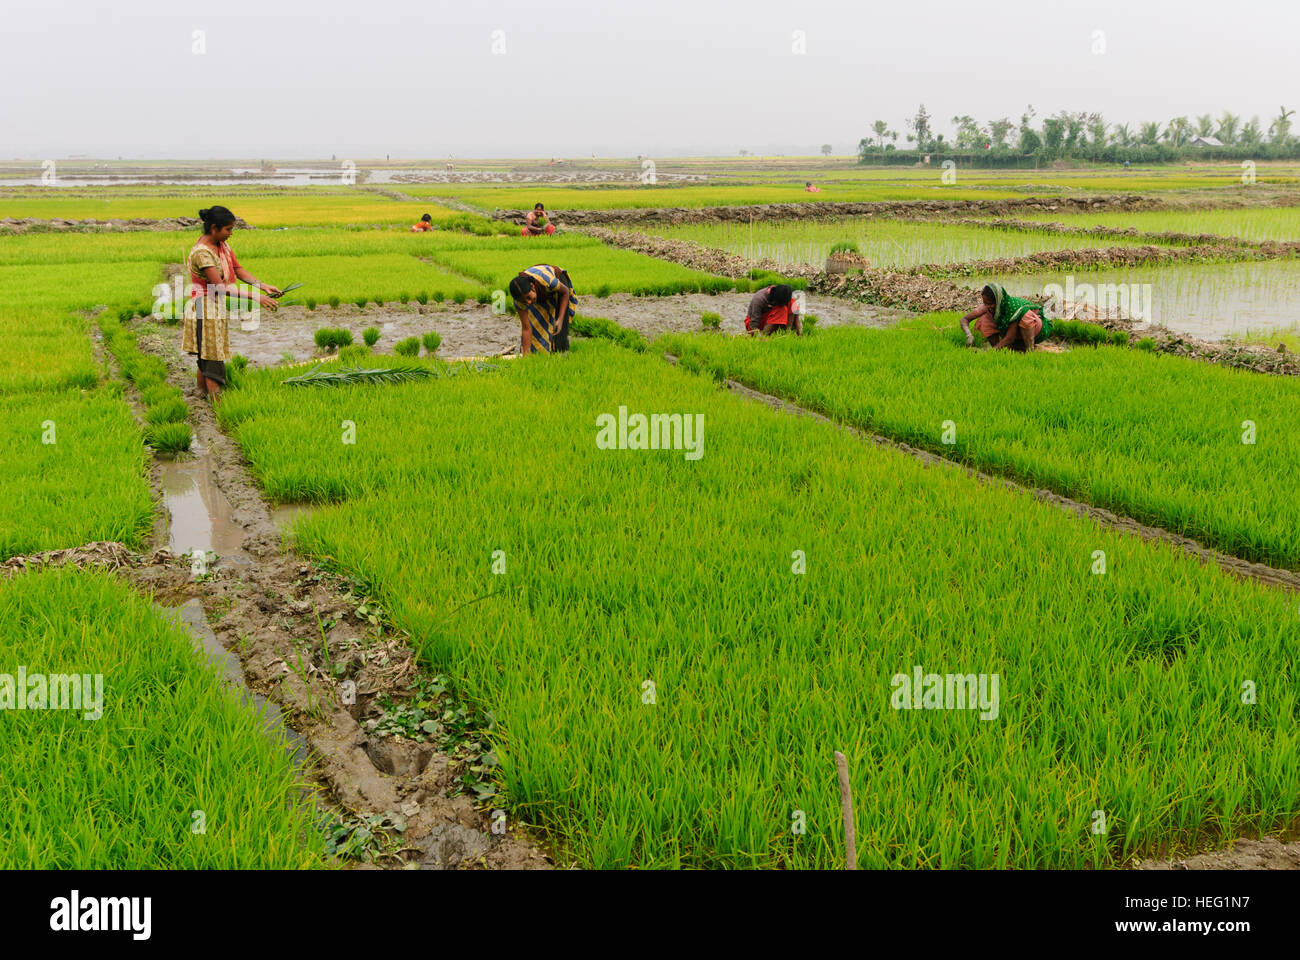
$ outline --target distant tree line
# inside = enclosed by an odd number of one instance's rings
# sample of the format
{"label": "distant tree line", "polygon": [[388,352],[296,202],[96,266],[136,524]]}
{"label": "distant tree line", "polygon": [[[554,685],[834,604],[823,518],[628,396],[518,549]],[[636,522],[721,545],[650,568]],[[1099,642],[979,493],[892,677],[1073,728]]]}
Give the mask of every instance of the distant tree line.
{"label": "distant tree line", "polygon": [[1000,166],[1038,165],[1060,159],[1076,159],[1097,162],[1158,162],[1179,160],[1193,155],[1206,159],[1259,159],[1300,158],[1300,138],[1292,134],[1294,111],[1282,107],[1266,128],[1258,116],[1248,120],[1227,111],[1217,118],[1207,113],[1192,119],[1182,115],[1166,122],[1150,121],[1135,125],[1107,123],[1100,113],[1062,111],[1035,124],[1036,113],[1030,105],[1016,124],[1008,116],[981,123],[969,115],[953,116],[956,138],[950,141],[935,130],[935,121],[922,104],[907,122],[906,147],[898,149],[899,133],[878,119],[871,127],[872,135],[859,140],[860,163],[911,163],[925,155],[941,155],[946,158],[967,158],[977,165]]}

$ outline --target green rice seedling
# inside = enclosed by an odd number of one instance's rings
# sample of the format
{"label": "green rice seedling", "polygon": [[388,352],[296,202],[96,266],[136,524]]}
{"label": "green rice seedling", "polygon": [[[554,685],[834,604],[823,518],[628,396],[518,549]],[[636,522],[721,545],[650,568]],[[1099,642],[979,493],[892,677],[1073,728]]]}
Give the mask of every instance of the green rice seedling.
{"label": "green rice seedling", "polygon": [[187,632],[117,575],[69,565],[0,578],[0,646],[5,652],[4,674],[21,664],[50,682],[41,709],[0,709],[0,737],[6,745],[6,775],[0,783],[0,870],[121,870],[294,869],[324,865],[323,839],[312,827],[312,809],[285,745],[265,731],[266,718],[255,712],[194,646]]}
{"label": "green rice seedling", "polygon": [[706,311],[701,313],[700,317],[701,325],[705,330],[716,330],[720,329],[722,317],[717,312]]}
{"label": "green rice seedling", "polygon": [[399,302],[404,305],[408,304],[411,298],[410,294],[406,292],[402,292],[399,296]]}
{"label": "green rice seedling", "polygon": [[805,314],[802,319],[802,324],[805,332],[810,333],[816,329],[819,319],[816,315],[809,314]]}
{"label": "green rice seedling", "polygon": [[319,349],[325,350],[330,349],[333,345],[333,329],[323,327],[316,330],[314,336],[314,342]]}
{"label": "green rice seedling", "polygon": [[135,420],[120,394],[102,388],[84,396],[80,390],[43,391],[27,394],[0,394],[0,449],[4,450],[5,470],[0,471],[0,560],[16,554],[60,548],[92,541],[119,541],[138,549],[152,526],[154,507],[147,482],[146,457]]}
{"label": "green rice seedling", "polygon": [[190,425],[184,422],[171,422],[153,425],[145,430],[144,437],[146,444],[161,453],[173,454],[189,450],[192,442],[192,435]]}
{"label": "green rice seedling", "polygon": [[858,244],[851,240],[843,240],[834,243],[829,247],[828,256],[832,257],[839,253],[846,253],[859,254]]}
{"label": "green rice seedling", "polygon": [[431,331],[424,333],[421,339],[426,352],[431,355],[435,354],[442,340],[441,335],[435,331]]}
{"label": "green rice seedling", "polygon": [[1137,341],[1134,345],[1137,349],[1147,352],[1154,352],[1156,347],[1156,341],[1151,337],[1143,337]]}
{"label": "green rice seedling", "polygon": [[341,364],[353,363],[358,363],[371,357],[371,351],[368,345],[360,344],[356,344],[343,347],[339,352],[338,357]]}
{"label": "green rice seedling", "polygon": [[605,339],[637,352],[644,352],[648,347],[648,343],[639,332],[616,323],[606,318],[581,315],[575,315],[571,325],[572,331],[583,337]]}
{"label": "green rice seedling", "polygon": [[[695,360],[711,372],[793,400],[842,421],[1169,530],[1247,560],[1300,570],[1300,505],[1287,478],[1300,476],[1300,382],[1137,350],[1102,349],[1030,354],[965,349],[956,314],[931,314],[883,331],[837,327],[818,332],[818,337],[756,343],[753,339],[664,335],[656,347]],[[1103,328],[1081,324],[1082,336],[1101,342],[1109,336]],[[1024,400],[988,407],[987,397]],[[945,443],[944,421],[956,427]],[[916,404],[918,389],[928,399]]]}
{"label": "green rice seedling", "polygon": [[[1300,811],[1300,775],[1289,762],[1296,699],[1273,695],[1243,708],[1236,693],[1242,677],[1284,692],[1300,667],[1290,594],[1230,578],[1194,557],[1108,529],[1020,491],[999,488],[994,512],[985,484],[854,437],[835,425],[779,413],[660,360],[596,341],[576,340],[568,357],[506,364],[493,377],[470,374],[367,389],[288,391],[268,371],[217,407],[271,498],[341,502],[294,525],[294,546],[309,556],[336,558],[412,636],[421,662],[448,678],[465,701],[491,710],[501,798],[551,836],[563,856],[590,867],[834,867],[843,863],[840,803],[830,752],[845,752],[855,797],[859,863],[870,868],[1119,867],[1144,854],[1292,822]],[[944,387],[999,419],[1023,405],[1059,411],[1026,362],[1144,360],[1137,350],[1019,356],[960,350],[943,334],[931,339],[967,361],[919,376],[916,363],[898,377],[918,418],[967,416],[930,407],[929,394]],[[886,369],[873,349],[831,330],[752,345],[779,367],[801,367],[822,348],[851,370],[856,350]],[[621,412],[704,417],[696,460],[667,419],[658,449],[616,436]],[[879,404],[890,390],[820,376],[836,396]],[[757,605],[751,600],[754,565],[791,578]],[[970,388],[977,362],[1007,370],[1001,392]],[[926,336],[899,330],[899,355],[933,356]],[[912,697],[915,673],[939,677],[939,703]],[[967,694],[996,675],[1000,693],[981,709]],[[366,425],[351,447],[335,442],[342,418]],[[791,810],[805,811],[807,834],[791,839]],[[1092,811],[1107,810],[1108,833],[1092,835]],[[490,570],[492,550],[511,558],[503,574]],[[726,346],[732,339],[701,335],[682,339]],[[964,685],[944,704],[945,676]],[[1106,556],[1106,575],[1092,573],[1097,550]],[[521,475],[533,484],[528,499],[517,494]],[[870,511],[851,493],[871,490]],[[1259,771],[1242,790],[1240,770]]]}
{"label": "green rice seedling", "polygon": [[1121,330],[1111,331],[1109,338],[1109,344],[1117,346],[1127,346],[1129,339],[1129,333]]}
{"label": "green rice seedling", "polygon": [[362,296],[357,298],[353,301],[358,308],[364,308],[368,301],[367,297]]}
{"label": "green rice seedling", "polygon": [[167,384],[158,384],[140,392],[141,398],[147,406],[154,406],[169,400],[179,400],[183,399],[182,391],[177,387]]}
{"label": "green rice seedling", "polygon": [[412,336],[399,341],[394,344],[394,352],[399,355],[409,357],[413,357],[418,355],[420,347],[420,338]]}
{"label": "green rice seedling", "polygon": [[309,310],[313,311],[317,308],[318,302],[314,297],[308,297],[305,302],[308,309]]}
{"label": "green rice seedling", "polygon": [[453,300],[456,305],[462,305],[466,302],[467,296],[464,291],[458,291],[453,295]]}
{"label": "green rice seedling", "polygon": [[188,408],[184,400],[172,398],[151,406],[146,411],[144,416],[147,423],[155,425],[185,421],[188,416]]}
{"label": "green rice seedling", "polygon": [[1110,341],[1110,334],[1107,329],[1096,324],[1074,320],[1059,320],[1053,322],[1052,336],[1059,340],[1090,345],[1099,345]]}
{"label": "green rice seedling", "polygon": [[376,306],[383,307],[385,303],[385,301],[382,295],[373,295],[370,299]]}
{"label": "green rice seedling", "polygon": [[381,329],[375,326],[369,326],[363,332],[363,339],[366,346],[373,347],[379,339],[381,335]]}
{"label": "green rice seedling", "polygon": [[602,299],[608,297],[612,291],[610,285],[607,283],[602,283],[595,288],[595,296]]}
{"label": "green rice seedling", "polygon": [[441,290],[436,290],[432,295],[433,302],[440,304],[444,302],[446,297],[445,293]]}
{"label": "green rice seedling", "polygon": [[228,370],[238,374],[243,373],[247,368],[249,364],[249,358],[241,354],[236,353],[231,358],[227,365]]}
{"label": "green rice seedling", "polygon": [[329,297],[329,303],[332,309],[340,307],[341,299],[338,295],[333,295]]}

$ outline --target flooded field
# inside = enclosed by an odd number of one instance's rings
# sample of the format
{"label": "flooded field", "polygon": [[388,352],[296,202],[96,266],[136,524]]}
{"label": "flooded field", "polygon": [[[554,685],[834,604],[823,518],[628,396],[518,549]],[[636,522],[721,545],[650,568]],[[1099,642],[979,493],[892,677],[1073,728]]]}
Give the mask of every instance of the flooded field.
{"label": "flooded field", "polygon": [[1129,303],[1134,318],[1206,339],[1221,339],[1291,327],[1300,322],[1300,266],[1291,260],[1109,269],[1066,274],[1058,272],[985,277],[961,281],[975,289],[990,281],[999,282],[1015,295],[1042,295],[1051,284],[1060,285],[1069,301],[1094,297],[1097,306],[1105,307],[1108,296]]}
{"label": "flooded field", "polygon": [[1018,256],[1041,251],[1139,245],[1137,239],[1092,238],[1027,231],[985,230],[978,227],[921,222],[896,221],[871,217],[854,217],[823,221],[766,221],[750,224],[736,222],[657,227],[654,234],[672,239],[688,240],[752,259],[770,259],[779,263],[821,267],[835,245],[849,243],[875,267],[904,268],[927,264],[942,264]]}

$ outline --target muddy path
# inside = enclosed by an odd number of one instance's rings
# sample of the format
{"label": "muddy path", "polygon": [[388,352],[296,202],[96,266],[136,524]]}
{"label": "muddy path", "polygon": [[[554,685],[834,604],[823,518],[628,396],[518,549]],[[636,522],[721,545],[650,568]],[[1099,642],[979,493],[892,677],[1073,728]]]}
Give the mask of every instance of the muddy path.
{"label": "muddy path", "polygon": [[[94,564],[114,568],[163,606],[175,608],[197,599],[220,648],[238,657],[246,689],[271,701],[311,752],[307,772],[326,811],[345,823],[376,817],[379,824],[403,823],[404,831],[376,829],[389,839],[364,866],[394,869],[549,869],[554,861],[500,802],[476,803],[462,789],[469,765],[484,763],[486,747],[471,729],[464,737],[446,737],[440,723],[422,739],[386,733],[379,722],[409,715],[411,684],[435,680],[420,668],[409,637],[391,624],[365,589],[301,557],[286,544],[272,510],[259,491],[238,445],[220,429],[211,403],[199,395],[191,361],[180,359],[177,334],[169,340],[155,333],[139,337],[140,348],[168,362],[168,381],[184,390],[194,434],[192,452],[173,462],[154,459],[150,478],[155,496],[164,509],[150,550],[135,554],[119,544],[97,544],[30,557],[11,558],[3,567],[11,571],[48,563]],[[460,706],[449,692],[433,698],[427,712],[434,717]]]}
{"label": "muddy path", "polygon": [[[405,304],[319,306],[313,311],[302,305],[284,307],[274,312],[263,311],[254,329],[245,329],[233,322],[230,328],[231,349],[258,366],[270,366],[288,360],[297,363],[329,356],[314,345],[314,332],[321,327],[346,328],[353,334],[353,343],[362,343],[362,334],[370,326],[378,327],[382,333],[373,350],[391,354],[394,342],[434,330],[443,337],[438,353],[445,358],[498,356],[518,352],[521,326],[515,314],[496,314],[490,306],[468,301],[460,306],[453,303]],[[651,339],[664,332],[687,332],[701,329],[701,313],[710,312],[720,314],[722,331],[741,332],[751,293],[685,294],[662,297],[642,297],[616,293],[603,298],[582,294],[580,284],[577,291],[579,315],[608,318]],[[879,327],[892,325],[908,314],[904,309],[816,294],[805,296],[805,310],[826,327],[848,325]],[[170,265],[163,275],[173,284],[178,265]]]}
{"label": "muddy path", "polygon": [[[121,232],[193,230],[200,228],[199,218],[181,217],[158,219],[139,218],[123,219],[64,219],[14,218],[0,218],[0,235],[47,232]],[[236,227],[243,230],[256,229],[237,216]]]}
{"label": "muddy path", "polygon": [[[923,217],[990,214],[1005,215],[1015,212],[1045,211],[1098,212],[1113,210],[1142,210],[1159,209],[1162,202],[1143,195],[1123,195],[1078,197],[1032,197],[996,200],[937,200],[830,202],[826,201],[690,208],[676,207],[633,208],[610,210],[561,210],[551,215],[558,225],[570,227],[622,224],[665,224],[672,225],[709,222],[744,222],[767,220],[821,219],[840,216]],[[495,218],[522,224],[527,211],[502,209],[494,212]]]}

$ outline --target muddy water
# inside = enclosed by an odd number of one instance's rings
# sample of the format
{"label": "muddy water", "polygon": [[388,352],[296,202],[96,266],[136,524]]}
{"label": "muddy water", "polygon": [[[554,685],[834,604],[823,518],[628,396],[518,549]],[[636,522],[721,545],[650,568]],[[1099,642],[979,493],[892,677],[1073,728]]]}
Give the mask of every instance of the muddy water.
{"label": "muddy water", "polygon": [[318,512],[323,508],[318,504],[300,503],[296,504],[286,504],[271,508],[270,513],[272,522],[281,530],[285,530],[300,518],[310,516]]}
{"label": "muddy water", "polygon": [[[377,353],[391,353],[395,342],[433,330],[441,335],[440,357],[491,356],[518,349],[519,321],[512,315],[495,315],[490,306],[410,303],[358,308],[352,304],[308,310],[305,306],[289,306],[269,316],[264,312],[254,330],[241,329],[237,323],[230,326],[231,349],[261,366],[278,364],[287,353],[296,363],[323,355],[314,344],[314,332],[320,327],[340,327],[352,331],[355,343],[361,343],[364,329],[377,325],[383,333],[374,348]],[[700,329],[701,312],[719,313],[723,332],[741,333],[751,293],[689,294],[666,297],[636,297],[621,293],[602,298],[578,295],[580,315],[603,317],[637,330],[649,339],[663,332],[680,332]],[[849,301],[841,298],[807,295],[804,311],[818,317],[821,325],[887,326],[908,315],[905,311]]]}
{"label": "muddy water", "polygon": [[168,548],[176,555],[190,555],[195,550],[215,552],[222,561],[247,564],[251,561],[242,546],[245,535],[245,529],[234,521],[232,505],[217,484],[210,452],[196,442],[189,459],[160,462],[168,544]]}

